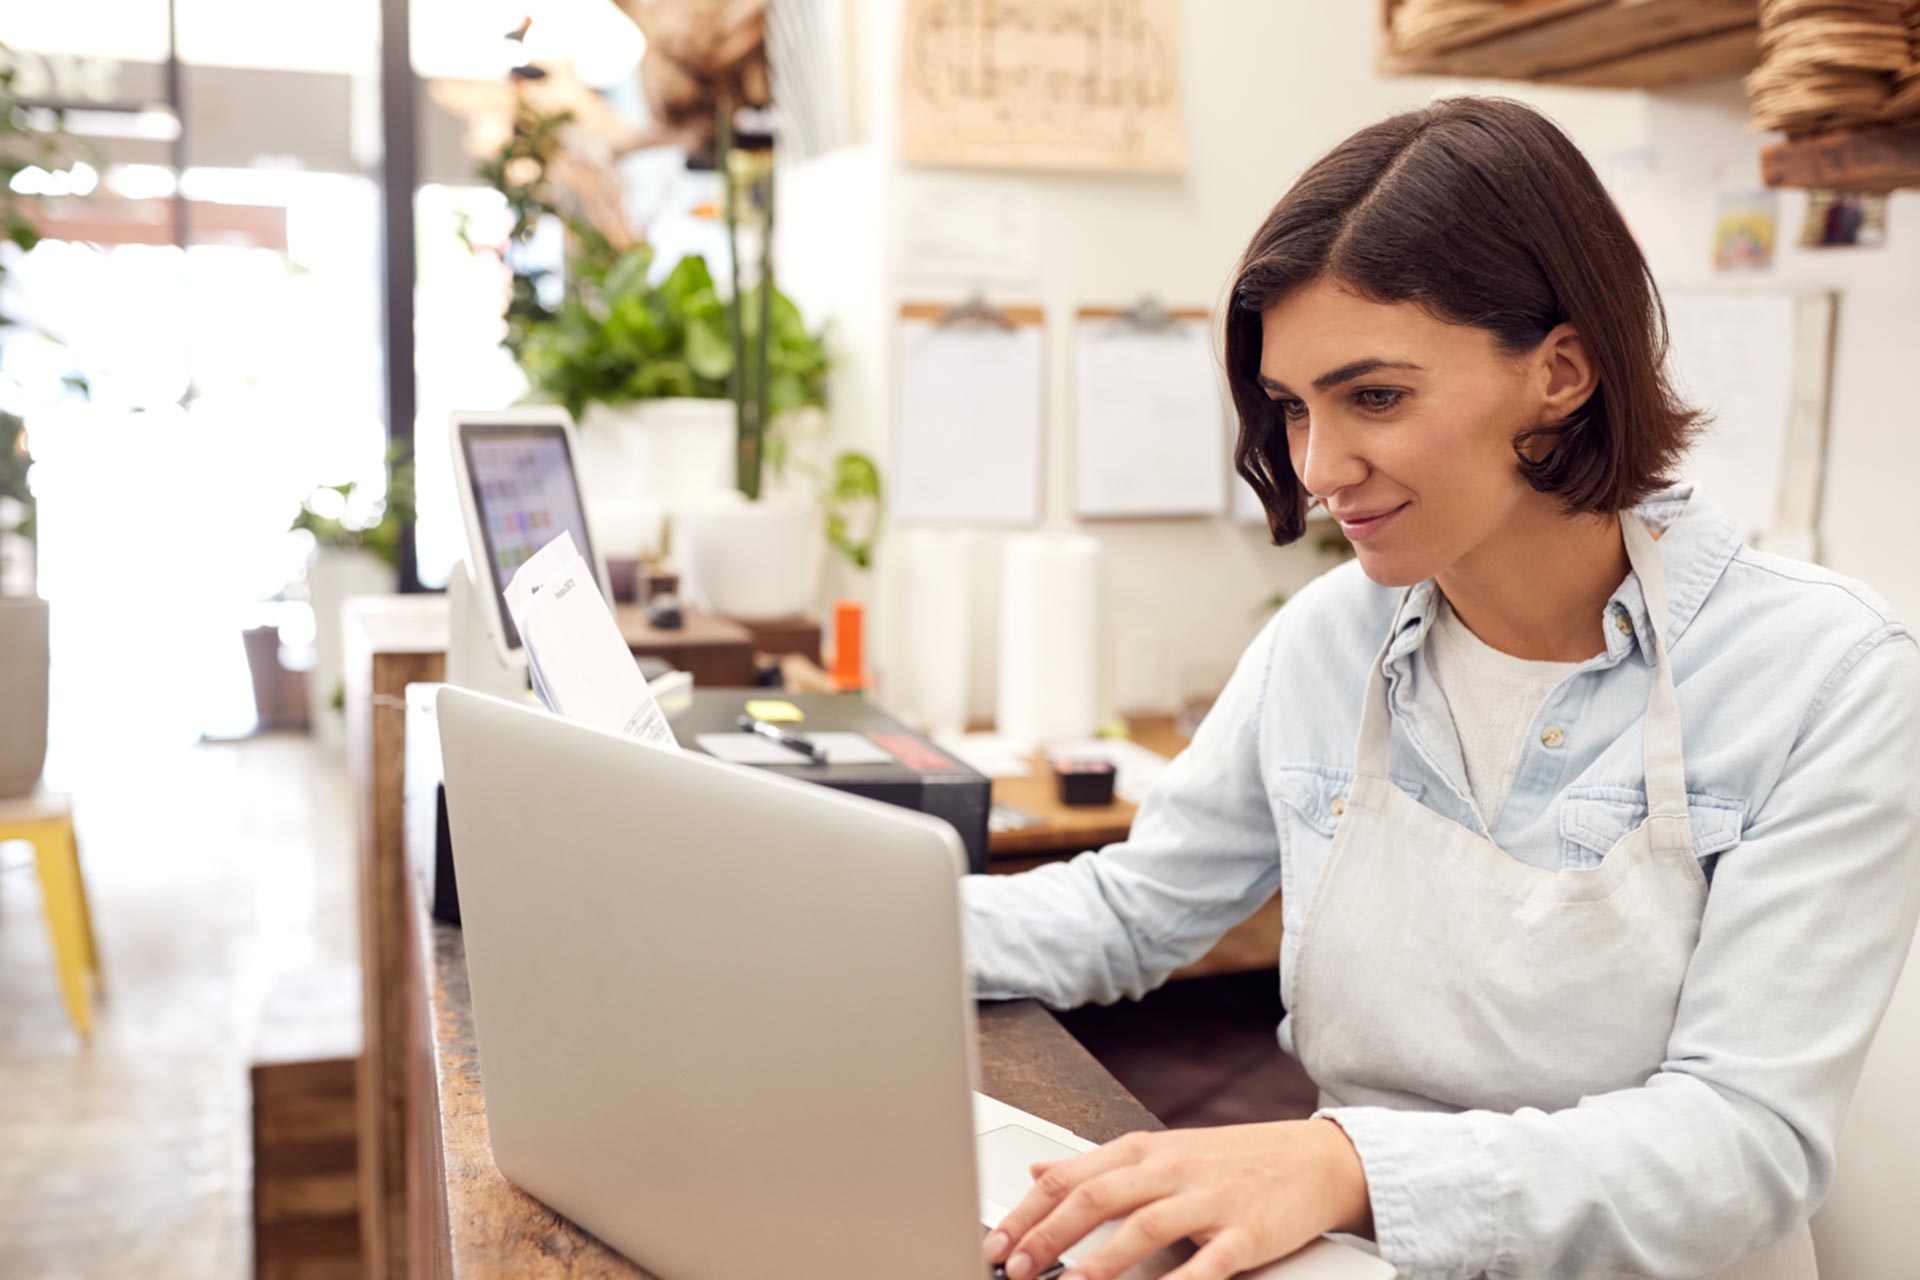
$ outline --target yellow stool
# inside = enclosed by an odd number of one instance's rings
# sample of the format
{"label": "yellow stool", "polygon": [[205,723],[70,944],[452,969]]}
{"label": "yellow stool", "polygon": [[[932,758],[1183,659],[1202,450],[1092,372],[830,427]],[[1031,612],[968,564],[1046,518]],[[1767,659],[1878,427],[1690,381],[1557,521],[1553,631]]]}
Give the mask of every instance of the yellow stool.
{"label": "yellow stool", "polygon": [[0,800],[0,844],[20,840],[33,845],[62,996],[71,1020],[84,1041],[91,1041],[92,1011],[87,976],[100,983],[100,964],[81,870],[70,801],[67,796],[42,792],[17,800]]}

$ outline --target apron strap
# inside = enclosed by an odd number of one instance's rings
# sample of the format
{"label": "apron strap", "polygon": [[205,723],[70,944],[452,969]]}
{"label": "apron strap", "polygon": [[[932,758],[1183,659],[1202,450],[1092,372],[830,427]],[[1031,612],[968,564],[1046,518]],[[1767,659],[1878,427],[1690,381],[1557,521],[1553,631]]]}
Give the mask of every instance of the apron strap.
{"label": "apron strap", "polygon": [[[1631,513],[1621,514],[1624,545],[1632,568],[1639,579],[1653,635],[1653,677],[1644,719],[1644,763],[1650,831],[1655,846],[1693,857],[1693,844],[1687,803],[1680,717],[1668,654],[1669,613],[1664,565],[1652,537]],[[1391,725],[1385,665],[1408,596],[1404,595],[1394,623],[1371,667],[1356,746],[1356,775],[1386,778],[1390,759]]]}

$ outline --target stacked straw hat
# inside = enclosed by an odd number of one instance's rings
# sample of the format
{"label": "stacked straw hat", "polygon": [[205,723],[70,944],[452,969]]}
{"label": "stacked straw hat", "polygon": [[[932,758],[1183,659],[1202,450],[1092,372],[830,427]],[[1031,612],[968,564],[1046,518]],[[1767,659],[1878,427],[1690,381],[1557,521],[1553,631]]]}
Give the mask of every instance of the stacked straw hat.
{"label": "stacked straw hat", "polygon": [[1920,0],[1906,0],[1903,14],[1908,40],[1909,54],[1907,66],[1894,74],[1892,95],[1882,107],[1881,114],[1883,118],[1893,120],[1920,118]]}
{"label": "stacked straw hat", "polygon": [[1452,37],[1471,30],[1494,14],[1511,7],[1512,0],[1404,0],[1392,10],[1392,45],[1397,52],[1409,53],[1447,42]]}
{"label": "stacked straw hat", "polygon": [[1915,63],[1908,19],[1920,5],[1920,0],[1759,0],[1760,65],[1745,79],[1755,127],[1797,134],[1879,120],[1894,93],[1896,75],[1906,75]]}

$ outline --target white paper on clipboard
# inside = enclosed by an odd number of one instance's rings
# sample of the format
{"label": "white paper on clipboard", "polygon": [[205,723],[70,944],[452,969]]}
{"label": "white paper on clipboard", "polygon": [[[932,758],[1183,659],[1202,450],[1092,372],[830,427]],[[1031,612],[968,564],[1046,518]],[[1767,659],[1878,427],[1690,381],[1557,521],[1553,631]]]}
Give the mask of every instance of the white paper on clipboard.
{"label": "white paper on clipboard", "polygon": [[1207,319],[1180,317],[1161,327],[1144,327],[1124,317],[1080,319],[1075,331],[1075,512],[1082,517],[1218,515],[1226,508],[1229,447],[1223,396]]}
{"label": "white paper on clipboard", "polygon": [[891,508],[896,520],[1012,526],[1037,524],[1039,518],[1044,336],[1038,325],[1017,324],[1007,328],[970,325],[943,326],[932,320],[908,318],[899,327],[900,388]]}
{"label": "white paper on clipboard", "polygon": [[1681,467],[1739,525],[1743,535],[1760,548],[1812,559],[1816,550],[1824,458],[1834,296],[1826,290],[1672,291],[1665,298],[1671,343],[1670,364],[1684,398],[1715,417]]}

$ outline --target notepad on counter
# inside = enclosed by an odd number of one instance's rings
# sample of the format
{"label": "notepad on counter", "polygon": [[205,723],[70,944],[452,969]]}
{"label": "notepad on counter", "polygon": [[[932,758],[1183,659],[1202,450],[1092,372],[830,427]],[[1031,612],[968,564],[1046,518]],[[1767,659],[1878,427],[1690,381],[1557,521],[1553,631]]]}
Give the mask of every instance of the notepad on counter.
{"label": "notepad on counter", "polygon": [[[750,765],[805,765],[815,763],[802,753],[758,734],[744,733],[705,733],[695,736],[696,744],[708,754],[731,763]],[[867,735],[856,732],[821,732],[805,735],[824,752],[828,765],[879,764],[893,763],[896,757],[873,742]]]}

